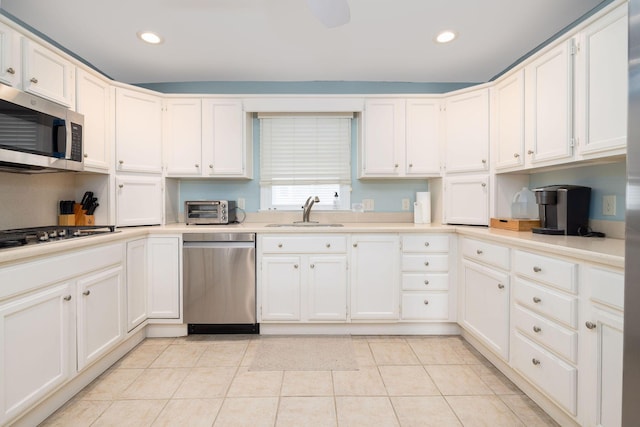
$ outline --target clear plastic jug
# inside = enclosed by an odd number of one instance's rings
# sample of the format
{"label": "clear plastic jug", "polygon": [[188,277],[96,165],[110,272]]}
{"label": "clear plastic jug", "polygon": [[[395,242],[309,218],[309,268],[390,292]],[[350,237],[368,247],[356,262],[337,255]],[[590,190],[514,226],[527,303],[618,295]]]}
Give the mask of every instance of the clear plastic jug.
{"label": "clear plastic jug", "polygon": [[535,199],[534,193],[526,187],[523,187],[520,191],[515,194],[511,206],[511,214],[512,218],[521,219],[538,219],[538,208]]}

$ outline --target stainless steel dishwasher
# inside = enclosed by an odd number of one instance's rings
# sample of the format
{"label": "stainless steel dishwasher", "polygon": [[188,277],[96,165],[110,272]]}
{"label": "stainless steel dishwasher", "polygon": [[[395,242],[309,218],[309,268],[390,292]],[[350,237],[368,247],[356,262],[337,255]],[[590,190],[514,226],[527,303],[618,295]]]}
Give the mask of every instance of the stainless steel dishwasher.
{"label": "stainless steel dishwasher", "polygon": [[188,324],[189,334],[208,333],[259,333],[259,326],[256,322],[256,306],[255,233],[191,233],[183,235],[184,322]]}

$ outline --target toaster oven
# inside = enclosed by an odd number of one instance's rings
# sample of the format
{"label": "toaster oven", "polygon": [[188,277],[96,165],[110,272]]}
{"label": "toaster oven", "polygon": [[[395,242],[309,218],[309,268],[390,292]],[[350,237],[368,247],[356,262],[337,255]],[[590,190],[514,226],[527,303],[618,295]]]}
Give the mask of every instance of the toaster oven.
{"label": "toaster oven", "polygon": [[236,201],[216,200],[212,201],[185,201],[185,221],[187,225],[198,224],[208,225],[219,224],[228,224],[236,221]]}

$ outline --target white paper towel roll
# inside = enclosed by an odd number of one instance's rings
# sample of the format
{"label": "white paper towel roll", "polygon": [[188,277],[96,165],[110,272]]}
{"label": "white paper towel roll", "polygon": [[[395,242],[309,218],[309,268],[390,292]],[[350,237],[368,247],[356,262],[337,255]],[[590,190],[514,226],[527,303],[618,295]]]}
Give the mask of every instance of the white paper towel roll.
{"label": "white paper towel roll", "polygon": [[414,205],[414,223],[431,223],[431,201],[430,192],[416,192],[416,202]]}

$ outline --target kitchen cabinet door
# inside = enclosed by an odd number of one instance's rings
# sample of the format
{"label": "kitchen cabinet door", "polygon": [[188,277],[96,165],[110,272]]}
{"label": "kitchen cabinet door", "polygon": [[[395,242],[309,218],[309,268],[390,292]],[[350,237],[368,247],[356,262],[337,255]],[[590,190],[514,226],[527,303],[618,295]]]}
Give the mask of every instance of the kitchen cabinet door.
{"label": "kitchen cabinet door", "polygon": [[355,235],[352,239],[351,262],[351,294],[350,309],[351,319],[358,320],[394,320],[399,318],[399,293],[400,273],[399,268],[400,248],[399,237],[395,235],[381,234],[377,235]]}
{"label": "kitchen cabinet door", "polygon": [[574,40],[570,39],[539,57],[525,68],[526,134],[527,164],[531,166],[542,166],[569,161],[573,156],[573,128],[572,124],[573,108],[573,58]]}
{"label": "kitchen cabinet door", "polygon": [[484,88],[449,97],[445,102],[445,115],[446,173],[489,171],[489,102],[488,89]]}
{"label": "kitchen cabinet door", "polygon": [[116,88],[116,171],[162,173],[162,107],[160,98],[149,94],[122,88]]}
{"label": "kitchen cabinet door", "polygon": [[509,355],[509,334],[510,330],[509,315],[510,310],[509,299],[509,277],[507,273],[487,268],[468,261],[463,261],[463,291],[461,296],[463,301],[462,318],[463,326],[469,330],[489,348],[507,362]]}
{"label": "kitchen cabinet door", "polygon": [[122,226],[145,225],[158,225],[162,223],[162,181],[160,177],[138,176],[126,176],[120,175],[116,177],[116,226]]}
{"label": "kitchen cabinet door", "polygon": [[627,5],[622,5],[580,33],[580,48],[577,54],[576,86],[577,90],[577,123],[579,155],[585,158],[601,157],[607,155],[623,154],[626,152],[627,130],[628,64],[628,36]]}
{"label": "kitchen cabinet door", "polygon": [[124,286],[122,266],[118,266],[86,276],[77,281],[77,293],[78,317],[77,322],[78,350],[78,371],[99,359],[124,338]]}
{"label": "kitchen cabinet door", "polygon": [[488,225],[489,221],[489,189],[488,176],[482,175],[480,176],[470,176],[448,177],[444,177],[444,222],[450,224],[483,225]]}
{"label": "kitchen cabinet door", "polygon": [[180,318],[181,297],[180,292],[180,264],[182,258],[180,252],[180,237],[150,237],[147,242],[148,254],[148,318],[176,319]]}
{"label": "kitchen cabinet door", "polygon": [[110,157],[112,135],[110,123],[110,87],[107,82],[79,68],[77,72],[76,87],[76,111],[84,115],[83,138],[84,164],[85,170],[105,173],[109,171],[111,162]]}
{"label": "kitchen cabinet door", "polygon": [[203,99],[202,104],[202,152],[205,175],[217,177],[223,177],[252,178],[251,151],[252,142],[249,137],[249,132],[245,132],[246,120],[241,101],[227,100]]}
{"label": "kitchen cabinet door", "polygon": [[167,176],[200,176],[202,171],[202,112],[200,99],[186,98],[184,99],[171,99],[165,100],[165,111],[163,123],[164,127],[163,134],[164,154]]}
{"label": "kitchen cabinet door", "polygon": [[56,53],[28,39],[22,38],[23,60],[23,89],[28,92],[38,95],[68,107],[72,107],[75,103],[75,88],[74,84],[75,74],[75,66],[71,63]]}
{"label": "kitchen cabinet door", "polygon": [[493,138],[494,138],[492,156],[495,162],[495,168],[499,170],[524,167],[524,95],[524,70],[520,70],[503,79],[492,88],[493,100],[491,111],[492,120],[494,125]]}
{"label": "kitchen cabinet door", "polygon": [[406,114],[405,175],[410,176],[440,176],[440,144],[439,133],[440,111],[440,101],[431,99],[408,99],[406,103]]}
{"label": "kitchen cabinet door", "polygon": [[363,114],[363,138],[361,154],[361,177],[390,177],[399,176],[404,169],[403,150],[405,139],[405,101],[401,99],[366,99],[365,104],[365,110]]}
{"label": "kitchen cabinet door", "polygon": [[70,378],[75,371],[75,340],[75,301],[74,286],[70,283],[63,283],[13,300],[0,305],[0,383],[1,390],[0,409],[0,425],[7,425],[11,419],[20,414]]}
{"label": "kitchen cabinet door", "polygon": [[0,82],[19,88],[21,81],[21,51],[20,40],[21,36],[7,25],[0,23]]}
{"label": "kitchen cabinet door", "polygon": [[138,240],[127,242],[126,247],[126,284],[127,306],[127,332],[129,332],[137,326],[147,319],[147,273],[148,269],[147,262],[147,239],[138,239]]}
{"label": "kitchen cabinet door", "polygon": [[301,320],[301,258],[296,256],[270,256],[262,258],[261,265],[261,320],[272,320],[295,321]]}
{"label": "kitchen cabinet door", "polygon": [[308,320],[337,320],[345,321],[347,314],[347,255],[329,256],[317,255],[319,256],[309,256],[307,290],[307,316]]}

